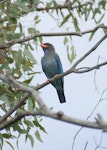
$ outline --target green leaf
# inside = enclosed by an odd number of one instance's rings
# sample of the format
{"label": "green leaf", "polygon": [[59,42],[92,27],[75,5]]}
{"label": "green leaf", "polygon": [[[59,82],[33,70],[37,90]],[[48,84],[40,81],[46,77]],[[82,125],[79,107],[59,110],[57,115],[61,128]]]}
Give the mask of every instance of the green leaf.
{"label": "green leaf", "polygon": [[100,0],[98,4],[99,8],[101,5],[102,7],[105,11],[106,5],[106,0],[102,0],[101,1]]}
{"label": "green leaf", "polygon": [[68,40],[68,39],[69,38],[65,37],[63,42],[65,46],[67,44]]}
{"label": "green leaf", "polygon": [[74,21],[74,25],[76,32],[80,31],[80,29],[78,25],[78,21],[74,16],[73,23]]}
{"label": "green leaf", "polygon": [[13,135],[5,133],[1,135],[6,139],[9,139],[13,137],[11,136]]}
{"label": "green leaf", "polygon": [[22,30],[22,25],[19,21],[19,25],[20,33],[22,33],[23,29]]}
{"label": "green leaf", "polygon": [[35,126],[40,128],[40,130],[41,130],[46,133],[47,133],[44,127],[36,120],[33,121],[33,122]]}
{"label": "green leaf", "polygon": [[26,140],[28,138],[31,142],[32,148],[34,145],[34,140],[32,136],[33,135],[27,134],[26,136]]}
{"label": "green leaf", "polygon": [[72,63],[76,56],[75,50],[73,44],[71,47],[71,52],[69,52],[69,48],[67,48],[67,56],[70,63]]}
{"label": "green leaf", "polygon": [[5,69],[9,69],[9,62],[8,61],[4,62],[0,67],[0,70]]}
{"label": "green leaf", "polygon": [[36,32],[35,28],[30,27],[29,29],[28,27],[28,32],[31,34],[37,33]]}
{"label": "green leaf", "polygon": [[19,9],[18,11],[17,7],[10,7],[9,12],[12,17],[16,17],[19,13]]}
{"label": "green leaf", "polygon": [[25,119],[24,122],[27,126],[32,127],[34,127],[33,123],[30,121]]}
{"label": "green leaf", "polygon": [[25,50],[24,48],[24,54],[35,64],[37,64],[37,62],[31,52],[26,48]]}
{"label": "green leaf", "polygon": [[13,130],[16,131],[17,131],[21,134],[26,134],[28,132],[26,130],[21,128],[19,125],[19,122],[18,124],[16,123],[11,126],[13,126]]}
{"label": "green leaf", "polygon": [[65,24],[68,20],[70,18],[71,14],[68,14],[61,23],[59,27],[60,27]]}
{"label": "green leaf", "polygon": [[29,43],[31,42],[28,42],[28,47],[29,45],[30,50],[34,50],[33,46]]}
{"label": "green leaf", "polygon": [[14,150],[15,150],[12,144],[8,141],[6,141],[7,144]]}
{"label": "green leaf", "polygon": [[0,96],[0,100],[1,100],[6,103],[4,104],[7,104],[7,106],[10,106],[10,102],[7,96],[3,94],[3,95]]}
{"label": "green leaf", "polygon": [[41,138],[38,130],[36,130],[35,135],[38,140],[43,143],[43,140]]}
{"label": "green leaf", "polygon": [[106,36],[107,33],[107,29],[104,28],[103,31]]}
{"label": "green leaf", "polygon": [[100,23],[103,18],[104,18],[105,14],[103,14],[99,19],[97,22],[98,23]]}
{"label": "green leaf", "polygon": [[29,97],[28,102],[28,110],[30,111],[34,110],[36,106],[35,105],[35,100],[31,97]]}
{"label": "green leaf", "polygon": [[50,8],[52,4],[52,2],[47,2],[46,5],[47,8]]}
{"label": "green leaf", "polygon": [[96,32],[92,32],[89,38],[89,41],[91,41],[93,37]]}
{"label": "green leaf", "polygon": [[32,80],[34,76],[33,76],[28,79],[23,81],[23,83],[29,84]]}
{"label": "green leaf", "polygon": [[96,14],[98,14],[96,13],[101,14],[101,12],[100,8],[95,8],[95,9],[94,13]]}
{"label": "green leaf", "polygon": [[33,73],[28,73],[28,75],[32,75],[39,74],[42,72],[31,72]]}

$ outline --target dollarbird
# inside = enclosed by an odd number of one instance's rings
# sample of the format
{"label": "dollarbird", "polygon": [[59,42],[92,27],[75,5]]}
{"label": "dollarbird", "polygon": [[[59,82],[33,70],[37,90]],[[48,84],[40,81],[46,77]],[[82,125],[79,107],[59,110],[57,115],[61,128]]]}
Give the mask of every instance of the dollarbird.
{"label": "dollarbird", "polygon": [[[47,78],[51,78],[58,74],[64,73],[63,72],[63,70],[61,62],[59,57],[57,53],[56,53],[53,45],[49,43],[45,43],[40,45],[42,48],[44,52],[44,55],[41,60],[41,63],[43,71],[47,77]],[[57,92],[60,102],[61,103],[67,102],[66,101],[64,93],[64,89],[63,84],[64,84],[64,80],[65,79],[61,78],[59,79],[58,79],[54,81],[51,83],[55,88]]]}

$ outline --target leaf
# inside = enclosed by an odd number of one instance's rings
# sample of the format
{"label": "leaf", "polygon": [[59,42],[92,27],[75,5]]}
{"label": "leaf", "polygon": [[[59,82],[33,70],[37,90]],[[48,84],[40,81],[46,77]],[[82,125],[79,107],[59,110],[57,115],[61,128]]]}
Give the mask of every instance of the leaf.
{"label": "leaf", "polygon": [[32,76],[32,77],[28,79],[23,81],[23,83],[29,84],[32,80],[34,76]]}
{"label": "leaf", "polygon": [[78,21],[74,16],[73,23],[74,21],[74,25],[76,32],[80,31],[80,29],[78,25]]}
{"label": "leaf", "polygon": [[76,56],[75,50],[73,45],[72,44],[71,51],[72,51],[71,56],[71,63],[72,63]]}
{"label": "leaf", "polygon": [[28,32],[31,34],[37,33],[36,32],[35,28],[30,27],[29,29],[28,27]]}
{"label": "leaf", "polygon": [[60,27],[67,22],[71,15],[72,14],[68,14],[61,23],[59,27]]}
{"label": "leaf", "polygon": [[70,63],[71,63],[71,60],[70,55],[71,54],[67,53],[67,57]]}
{"label": "leaf", "polygon": [[101,2],[100,0],[98,4],[100,8],[101,5],[102,7],[105,11],[106,5],[106,0],[101,0]]}
{"label": "leaf", "polygon": [[41,138],[38,130],[36,130],[35,135],[38,140],[43,143],[43,140]]}
{"label": "leaf", "polygon": [[41,130],[46,133],[47,133],[44,127],[36,120],[33,121],[33,122],[35,126],[40,128],[40,130]]}
{"label": "leaf", "polygon": [[9,67],[9,62],[7,61],[5,62],[0,66],[0,70],[4,69],[8,69]]}
{"label": "leaf", "polygon": [[98,23],[100,23],[103,18],[104,18],[105,14],[103,14],[99,19],[97,22]]}
{"label": "leaf", "polygon": [[107,29],[104,28],[103,31],[106,36],[107,33]]}
{"label": "leaf", "polygon": [[13,125],[13,130],[16,131],[17,131],[21,134],[24,134],[28,132],[24,129],[20,129],[22,128],[18,125],[19,123],[18,124],[16,123],[14,124]]}
{"label": "leaf", "polygon": [[5,142],[14,150],[14,148],[12,144],[8,141]]}
{"label": "leaf", "polygon": [[37,64],[37,62],[31,52],[26,48],[25,50],[24,48],[24,54],[35,64]]}
{"label": "leaf", "polygon": [[27,126],[32,127],[34,127],[33,123],[30,121],[25,119],[24,122]]}
{"label": "leaf", "polygon": [[85,16],[85,20],[87,21],[91,12],[92,8],[91,4],[89,8],[86,7],[85,13],[86,11]]}
{"label": "leaf", "polygon": [[1,135],[6,139],[9,139],[13,137],[11,136],[13,135],[5,133]]}
{"label": "leaf", "polygon": [[72,44],[71,51],[72,52],[69,52],[69,48],[67,48],[67,56],[70,63],[72,63],[76,56],[75,50],[73,45]]}
{"label": "leaf", "polygon": [[9,12],[12,17],[16,17],[19,13],[19,9],[18,11],[17,7],[10,7]]}
{"label": "leaf", "polygon": [[27,134],[26,139],[27,139],[28,137],[31,142],[32,148],[34,145],[34,140],[32,136],[33,135]]}
{"label": "leaf", "polygon": [[65,37],[63,42],[64,44],[65,46],[68,41],[68,39],[69,38]]}
{"label": "leaf", "polygon": [[35,104],[35,100],[31,97],[29,97],[28,102],[28,110],[30,111],[34,110],[35,106],[36,108]]}
{"label": "leaf", "polygon": [[47,8],[50,8],[52,4],[52,2],[47,2],[46,5]]}
{"label": "leaf", "polygon": [[31,42],[28,42],[28,47],[29,45],[30,50],[34,50],[33,46],[29,43]]}
{"label": "leaf", "polygon": [[10,102],[7,96],[3,94],[3,95],[0,96],[0,100],[1,100],[6,103],[4,104],[7,104],[7,106],[10,106]]}
{"label": "leaf", "polygon": [[92,32],[89,38],[89,41],[91,41],[93,37],[96,32]]}
{"label": "leaf", "polygon": [[20,33],[22,33],[22,25],[19,21],[19,25]]}
{"label": "leaf", "polygon": [[32,75],[39,74],[42,72],[31,72],[33,73],[28,73],[28,75]]}

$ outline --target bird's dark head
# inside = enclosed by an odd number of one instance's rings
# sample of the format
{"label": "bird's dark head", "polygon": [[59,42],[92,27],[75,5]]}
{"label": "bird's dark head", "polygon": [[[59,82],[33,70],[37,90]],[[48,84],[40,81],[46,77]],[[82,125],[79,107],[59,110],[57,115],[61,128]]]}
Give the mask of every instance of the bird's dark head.
{"label": "bird's dark head", "polygon": [[40,45],[43,49],[44,53],[48,51],[51,52],[55,52],[54,46],[52,44],[48,43],[44,43]]}

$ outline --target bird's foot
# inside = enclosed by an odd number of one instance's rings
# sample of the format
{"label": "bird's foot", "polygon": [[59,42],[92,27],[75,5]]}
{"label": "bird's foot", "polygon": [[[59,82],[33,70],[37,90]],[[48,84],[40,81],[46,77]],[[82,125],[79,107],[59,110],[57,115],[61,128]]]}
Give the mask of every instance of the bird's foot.
{"label": "bird's foot", "polygon": [[54,79],[57,79],[59,76],[59,74],[56,74],[54,77]]}
{"label": "bird's foot", "polygon": [[44,82],[49,83],[50,83],[49,79],[48,79]]}

